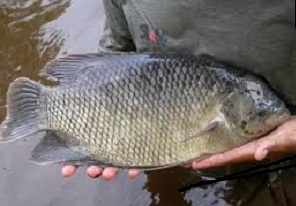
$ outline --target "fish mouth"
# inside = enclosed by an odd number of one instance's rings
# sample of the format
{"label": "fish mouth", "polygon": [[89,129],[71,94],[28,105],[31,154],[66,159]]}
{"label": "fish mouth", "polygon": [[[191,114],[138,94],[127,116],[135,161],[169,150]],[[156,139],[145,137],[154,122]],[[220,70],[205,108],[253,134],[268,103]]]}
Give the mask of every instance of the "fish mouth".
{"label": "fish mouth", "polygon": [[291,114],[289,109],[287,108],[284,105],[276,111],[276,113],[266,120],[266,124],[272,127],[273,128],[278,126],[283,123],[289,119],[290,119]]}
{"label": "fish mouth", "polygon": [[262,122],[262,124],[257,125],[259,126],[254,127],[252,132],[248,133],[244,132],[243,135],[246,138],[250,139],[259,138],[269,134],[272,131],[285,122],[290,119],[291,115],[290,110],[285,107],[285,105],[284,105],[279,108],[275,109],[275,110],[271,116],[270,116]]}
{"label": "fish mouth", "polygon": [[261,127],[258,131],[260,131],[261,135],[258,136],[260,137],[265,136],[285,122],[290,119],[291,115],[290,111],[284,106],[283,106],[280,108],[271,116],[265,121],[265,127],[264,125],[262,129]]}

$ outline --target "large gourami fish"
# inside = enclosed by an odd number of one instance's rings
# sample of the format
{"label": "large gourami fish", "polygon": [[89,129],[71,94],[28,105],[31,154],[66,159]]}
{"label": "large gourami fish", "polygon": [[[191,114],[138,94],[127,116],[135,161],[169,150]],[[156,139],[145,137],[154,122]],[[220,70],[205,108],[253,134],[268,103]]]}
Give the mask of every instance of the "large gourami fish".
{"label": "large gourami fish", "polygon": [[241,70],[215,60],[211,57],[206,55],[195,56],[191,55],[151,53],[103,53],[99,54],[72,55],[54,60],[43,69],[42,74],[58,81],[60,85],[48,87],[23,77],[18,78],[10,84],[7,96],[7,116],[0,129],[0,142],[9,142],[25,137],[42,130],[47,131],[45,136],[32,152],[31,160],[41,164],[67,161],[77,165],[93,163],[128,168],[159,168],[179,165],[208,154],[212,154],[224,151],[246,143],[255,138],[261,137],[289,118],[290,114],[283,101],[260,79]]}

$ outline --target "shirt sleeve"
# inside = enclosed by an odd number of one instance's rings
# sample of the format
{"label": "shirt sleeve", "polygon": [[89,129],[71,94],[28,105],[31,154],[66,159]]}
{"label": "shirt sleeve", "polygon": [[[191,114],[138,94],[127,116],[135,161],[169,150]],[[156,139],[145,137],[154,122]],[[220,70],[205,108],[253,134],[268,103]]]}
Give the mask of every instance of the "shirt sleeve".
{"label": "shirt sleeve", "polygon": [[103,0],[103,3],[105,11],[106,16],[105,21],[105,26],[104,30],[103,35],[99,43],[100,49],[98,50],[105,51],[135,51],[136,49],[129,29],[122,7],[118,1],[119,0]]}

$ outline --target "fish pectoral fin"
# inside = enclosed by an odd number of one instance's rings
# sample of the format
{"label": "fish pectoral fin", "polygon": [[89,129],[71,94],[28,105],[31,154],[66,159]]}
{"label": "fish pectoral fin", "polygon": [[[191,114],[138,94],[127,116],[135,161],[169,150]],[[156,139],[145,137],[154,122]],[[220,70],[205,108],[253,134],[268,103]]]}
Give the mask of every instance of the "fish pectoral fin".
{"label": "fish pectoral fin", "polygon": [[41,71],[39,75],[42,76],[47,77],[51,80],[59,82],[61,84],[71,83],[76,81],[83,73],[88,71],[94,68],[100,68],[100,64],[101,65],[105,63],[106,59],[111,58],[115,56],[120,56],[124,53],[118,52],[103,52],[99,53],[79,54],[74,54],[59,58],[52,61],[47,64]]}
{"label": "fish pectoral fin", "polygon": [[208,125],[205,126],[207,127],[203,127],[205,128],[201,130],[196,132],[197,133],[192,133],[187,135],[182,141],[183,143],[193,139],[196,138],[200,137],[213,131],[217,129],[221,123],[221,122],[222,121],[214,119],[216,120],[214,120],[209,122]]}
{"label": "fish pectoral fin", "polygon": [[43,165],[62,162],[78,162],[85,161],[89,159],[86,154],[83,153],[83,152],[70,147],[53,131],[46,131],[46,133],[43,139],[41,139],[40,143],[35,147],[31,153],[31,156],[30,161],[36,164]]}

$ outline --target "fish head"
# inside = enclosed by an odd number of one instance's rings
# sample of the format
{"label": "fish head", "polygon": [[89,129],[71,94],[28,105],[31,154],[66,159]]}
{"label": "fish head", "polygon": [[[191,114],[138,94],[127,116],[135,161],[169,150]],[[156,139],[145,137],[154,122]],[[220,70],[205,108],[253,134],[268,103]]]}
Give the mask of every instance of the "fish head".
{"label": "fish head", "polygon": [[236,90],[228,100],[227,107],[227,116],[230,120],[234,129],[238,132],[240,136],[247,138],[256,138],[265,135],[272,130],[290,118],[290,112],[287,108],[284,102],[271,90],[269,86],[261,81],[251,78],[253,79],[247,79],[240,88]]}

